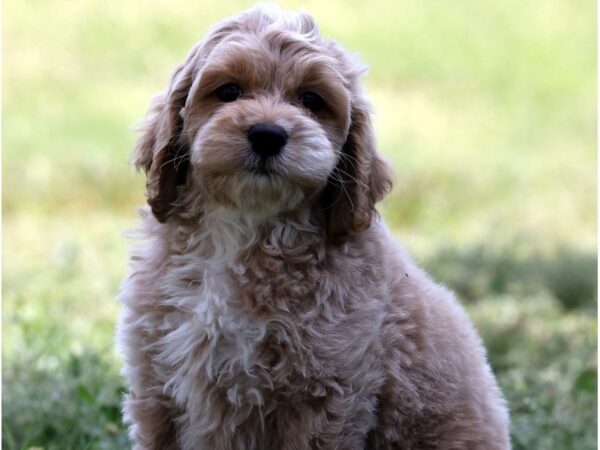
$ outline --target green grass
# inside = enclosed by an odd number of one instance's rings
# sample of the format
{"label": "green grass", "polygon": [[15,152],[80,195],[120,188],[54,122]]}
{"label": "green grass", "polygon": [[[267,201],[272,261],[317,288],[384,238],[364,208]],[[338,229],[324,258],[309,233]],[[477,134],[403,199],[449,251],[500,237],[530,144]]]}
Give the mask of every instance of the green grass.
{"label": "green grass", "polygon": [[[374,105],[380,149],[395,166],[396,187],[381,207],[386,220],[421,264],[460,295],[483,337],[493,366],[510,405],[514,449],[592,449],[596,446],[597,337],[596,308],[596,9],[595,2],[580,0],[525,1],[510,0],[370,1],[281,2],[285,7],[307,9],[317,18],[323,33],[357,52],[372,68],[364,80]],[[114,297],[127,268],[127,243],[120,233],[135,224],[135,205],[143,203],[143,180],[127,163],[136,136],[132,129],[144,114],[152,94],[164,87],[170,72],[213,21],[249,6],[251,2],[134,2],[6,0],[3,19],[3,151],[3,449],[116,449],[128,445],[118,409],[123,384],[118,372],[121,363],[114,347],[114,325],[120,307]]]}

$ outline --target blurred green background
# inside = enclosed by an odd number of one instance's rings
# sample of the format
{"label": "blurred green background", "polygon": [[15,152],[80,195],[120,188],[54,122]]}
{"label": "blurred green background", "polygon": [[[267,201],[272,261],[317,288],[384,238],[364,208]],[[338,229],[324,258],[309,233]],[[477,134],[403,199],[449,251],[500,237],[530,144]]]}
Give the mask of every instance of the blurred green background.
{"label": "blurred green background", "polygon": [[[459,294],[485,340],[493,367],[510,404],[514,449],[596,449],[596,335],[596,3],[591,0],[428,0],[350,1],[281,1],[285,8],[303,7],[316,17],[323,34],[356,51],[372,68],[364,80],[374,105],[380,148],[394,165],[397,179],[394,191],[382,205],[384,217],[420,263]],[[151,96],[165,86],[170,73],[212,22],[252,5],[241,1],[105,1],[5,0],[3,20],[3,278],[3,449],[116,449],[128,446],[119,411],[123,386],[114,345],[114,325],[120,307],[114,297],[127,270],[127,242],[121,231],[136,224],[135,206],[144,203],[144,180],[128,164],[136,123],[144,115]]]}

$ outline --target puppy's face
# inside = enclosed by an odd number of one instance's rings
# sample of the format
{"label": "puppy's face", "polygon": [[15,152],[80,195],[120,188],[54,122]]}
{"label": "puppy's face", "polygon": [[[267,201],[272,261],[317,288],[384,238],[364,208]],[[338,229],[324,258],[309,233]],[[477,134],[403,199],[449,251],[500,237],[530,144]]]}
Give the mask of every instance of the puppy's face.
{"label": "puppy's face", "polygon": [[368,106],[357,81],[362,70],[336,43],[321,38],[312,18],[304,13],[288,13],[263,7],[258,7],[220,23],[190,53],[173,75],[168,89],[154,99],[144,133],[136,146],[136,165],[147,172],[147,200],[159,222],[199,216],[208,205],[217,205],[267,216],[307,207],[316,221],[324,226],[328,235],[341,238],[368,227],[375,212],[374,205],[389,190],[391,183],[386,166],[376,153]]}
{"label": "puppy's face", "polygon": [[336,63],[323,46],[275,26],[256,34],[233,32],[221,40],[210,53],[198,73],[183,110],[184,133],[191,137],[190,148],[191,176],[207,200],[229,207],[271,213],[293,209],[306,199],[310,199],[323,189],[338,162],[350,125],[350,94]]}

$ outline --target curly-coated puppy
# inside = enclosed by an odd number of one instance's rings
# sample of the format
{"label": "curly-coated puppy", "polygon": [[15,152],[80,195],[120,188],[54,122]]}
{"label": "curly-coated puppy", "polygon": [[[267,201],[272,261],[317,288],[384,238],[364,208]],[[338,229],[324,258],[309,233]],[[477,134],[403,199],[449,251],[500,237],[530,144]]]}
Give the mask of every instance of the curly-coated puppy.
{"label": "curly-coated puppy", "polygon": [[130,388],[123,411],[136,449],[493,449],[509,449],[507,410],[475,330],[450,292],[433,282],[416,266],[378,218],[374,206],[391,188],[390,172],[376,150],[367,101],[358,82],[363,68],[335,43],[321,38],[310,15],[261,6],[219,23],[176,70],[167,91],[155,98],[136,152],[136,165],[147,173],[147,197],[150,208],[142,213],[141,234],[145,241],[132,255],[132,272],[122,287],[123,310],[118,335]]}

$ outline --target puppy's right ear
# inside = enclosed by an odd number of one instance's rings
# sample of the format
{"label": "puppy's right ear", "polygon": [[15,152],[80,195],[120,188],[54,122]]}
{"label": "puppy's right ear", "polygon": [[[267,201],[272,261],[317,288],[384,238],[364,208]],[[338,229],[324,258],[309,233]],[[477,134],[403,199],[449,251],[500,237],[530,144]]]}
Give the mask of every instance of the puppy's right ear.
{"label": "puppy's right ear", "polygon": [[193,80],[196,71],[198,48],[194,48],[184,62],[177,68],[172,77],[167,91],[156,96],[153,100],[145,122],[142,126],[143,133],[136,145],[134,152],[134,164],[139,169],[143,169],[147,176],[147,200],[156,218],[161,222],[166,221],[172,212],[173,204],[177,198],[178,186],[185,184],[189,162],[189,143],[187,138],[182,135],[183,127],[183,119],[180,114],[185,105]]}

